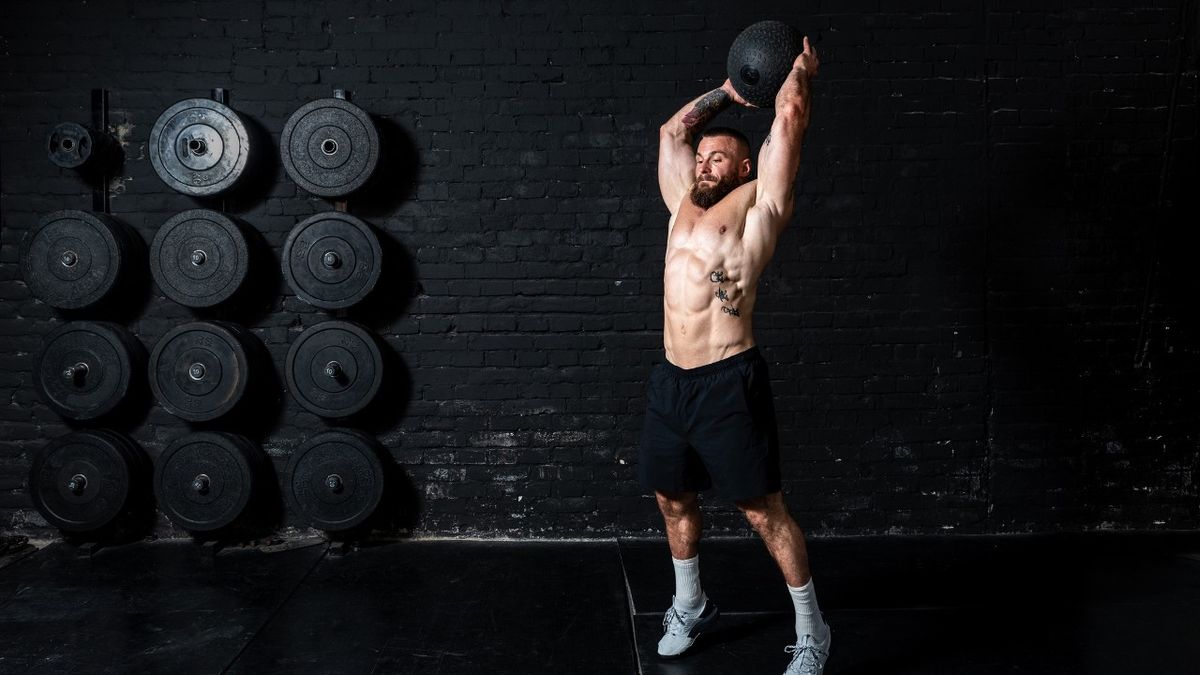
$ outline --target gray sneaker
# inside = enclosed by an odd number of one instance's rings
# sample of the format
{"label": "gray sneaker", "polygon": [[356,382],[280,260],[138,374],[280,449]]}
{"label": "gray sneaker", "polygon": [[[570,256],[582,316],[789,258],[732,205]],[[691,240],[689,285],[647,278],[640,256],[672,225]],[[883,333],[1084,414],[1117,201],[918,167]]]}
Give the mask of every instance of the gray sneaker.
{"label": "gray sneaker", "polygon": [[809,634],[803,635],[796,644],[785,647],[785,652],[793,654],[792,660],[783,675],[823,675],[825,664],[828,658],[831,641],[831,632],[827,629],[824,641],[818,641],[816,636]]}
{"label": "gray sneaker", "polygon": [[707,629],[719,616],[719,612],[715,604],[709,599],[700,613],[687,613],[679,611],[675,608],[673,599],[671,608],[667,610],[663,621],[664,635],[658,644],[658,655],[665,657],[675,657],[682,654],[691,647],[703,630]]}

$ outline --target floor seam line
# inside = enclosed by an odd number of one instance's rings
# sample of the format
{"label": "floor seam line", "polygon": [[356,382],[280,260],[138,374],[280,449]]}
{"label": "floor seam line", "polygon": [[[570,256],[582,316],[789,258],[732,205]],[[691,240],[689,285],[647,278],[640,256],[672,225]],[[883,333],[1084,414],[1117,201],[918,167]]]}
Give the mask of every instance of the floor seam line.
{"label": "floor seam line", "polygon": [[314,561],[310,567],[290,591],[277,605],[221,671],[221,675],[225,675],[241,657],[252,642],[261,634],[263,630],[279,613],[316,569],[320,562],[327,557],[329,550],[328,544],[325,549]]}
{"label": "floor seam line", "polygon": [[638,615],[630,584],[622,550],[620,544],[620,538],[614,540],[616,544],[618,557],[621,568],[623,580],[625,585],[626,595],[630,621],[630,628],[632,640],[631,644],[633,651],[633,658],[639,675],[644,675],[640,657],[640,650],[638,645],[638,641],[636,619]]}

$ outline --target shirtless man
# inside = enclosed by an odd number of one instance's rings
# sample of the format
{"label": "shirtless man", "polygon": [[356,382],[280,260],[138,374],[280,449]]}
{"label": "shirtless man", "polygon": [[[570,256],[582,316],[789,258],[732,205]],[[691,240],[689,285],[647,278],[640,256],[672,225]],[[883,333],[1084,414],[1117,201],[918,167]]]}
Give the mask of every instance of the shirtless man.
{"label": "shirtless man", "polygon": [[810,110],[809,84],[819,65],[816,55],[805,37],[804,47],[775,101],[775,119],[758,155],[758,179],[751,180],[750,146],[742,133],[726,128],[708,128],[693,151],[693,137],[719,112],[733,103],[748,105],[728,82],[682,107],[660,130],[658,182],[670,215],[664,273],[664,342],[666,361],[651,371],[639,466],[639,480],[655,492],[665,523],[676,579],[676,593],[664,619],[665,633],[657,648],[663,657],[681,656],[718,616],[717,606],[700,590],[698,556],[702,522],[696,492],[713,486],[734,501],[763,540],[783,573],[796,609],[796,644],[785,649],[794,656],[785,673],[822,674],[831,636],[817,606],[803,535],[782,501],[777,433],[767,365],[755,345],[752,322],[758,280],[792,214],[795,181]]}

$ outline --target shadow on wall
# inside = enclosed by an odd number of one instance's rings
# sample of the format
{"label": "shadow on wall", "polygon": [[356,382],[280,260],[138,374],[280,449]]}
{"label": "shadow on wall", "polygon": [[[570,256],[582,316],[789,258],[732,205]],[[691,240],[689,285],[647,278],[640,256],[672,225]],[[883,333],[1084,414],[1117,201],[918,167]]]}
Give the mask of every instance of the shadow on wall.
{"label": "shadow on wall", "polygon": [[384,117],[372,116],[378,130],[380,139],[380,161],[372,178],[359,192],[351,196],[356,211],[366,218],[375,218],[389,215],[412,196],[418,183],[420,164],[419,152],[411,135],[395,121]]}
{"label": "shadow on wall", "polygon": [[266,202],[271,191],[281,179],[278,147],[273,143],[270,131],[260,120],[236,109],[239,117],[247,131],[250,153],[247,165],[238,181],[230,190],[215,197],[195,198],[198,207],[234,214],[246,213],[259,208]]}
{"label": "shadow on wall", "polygon": [[395,236],[375,225],[374,229],[380,244],[383,264],[374,289],[363,301],[348,309],[346,313],[348,317],[378,331],[383,331],[406,314],[414,299],[422,291],[417,275],[416,262],[406,248]]}

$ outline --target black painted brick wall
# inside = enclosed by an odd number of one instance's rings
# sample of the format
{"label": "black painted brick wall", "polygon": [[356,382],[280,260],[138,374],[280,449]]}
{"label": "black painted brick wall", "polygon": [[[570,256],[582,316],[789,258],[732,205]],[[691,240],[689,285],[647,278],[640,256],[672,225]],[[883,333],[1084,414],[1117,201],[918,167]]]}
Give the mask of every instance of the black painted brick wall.
{"label": "black painted brick wall", "polygon": [[[1044,531],[1065,528],[1195,528],[1200,526],[1200,334],[1196,320],[1197,34],[1194,2],[1126,3],[832,0],[806,3],[449,1],[417,2],[8,2],[3,10],[0,133],[0,529],[47,533],[24,484],[33,451],[68,428],[34,396],[30,360],[57,314],[30,297],[17,269],[18,242],[42,213],[91,205],[85,184],[46,161],[41,139],[58,120],[86,121],[90,88],[110,89],[113,121],[128,158],[111,191],[111,211],[151,240],[159,223],[196,202],[166,189],[153,172],[145,148],[155,117],[172,102],[226,86],[233,106],[277,136],[293,109],[338,87],[410,140],[417,177],[384,209],[349,205],[401,246],[416,270],[417,296],[367,320],[400,356],[411,380],[411,397],[373,428],[422,496],[418,527],[424,533],[536,536],[593,536],[658,531],[656,508],[633,480],[645,374],[661,356],[661,272],[666,216],[654,183],[657,126],[687,100],[721,83],[725,50],[739,28],[761,18],[786,18],[813,37],[823,62],[799,183],[797,212],[762,283],[756,328],[772,369],[782,431],[787,498],[805,529],[823,534]],[[300,191],[280,171],[268,196],[225,206],[260,230],[277,250],[295,221],[331,206]],[[289,340],[325,315],[283,293],[251,322],[281,371]],[[284,397],[280,422],[258,438],[280,467],[300,441],[326,425]],[[128,324],[149,345],[190,313],[156,295]],[[156,407],[130,432],[153,454],[188,427]],[[770,113],[730,111],[723,116],[761,142]],[[746,531],[730,505],[715,503],[707,524],[716,531]]]}

